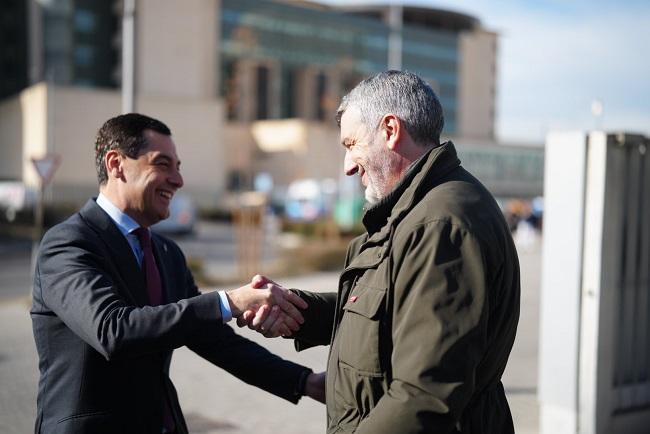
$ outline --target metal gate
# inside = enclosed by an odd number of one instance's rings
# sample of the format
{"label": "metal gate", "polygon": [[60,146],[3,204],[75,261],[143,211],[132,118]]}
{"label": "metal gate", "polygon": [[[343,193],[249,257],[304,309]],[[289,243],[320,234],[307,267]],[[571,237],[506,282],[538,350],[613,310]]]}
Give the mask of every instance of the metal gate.
{"label": "metal gate", "polygon": [[546,146],[544,248],[543,254],[540,343],[540,420],[542,434],[583,433],[650,433],[650,152],[648,139],[639,135],[593,133],[550,133]]}

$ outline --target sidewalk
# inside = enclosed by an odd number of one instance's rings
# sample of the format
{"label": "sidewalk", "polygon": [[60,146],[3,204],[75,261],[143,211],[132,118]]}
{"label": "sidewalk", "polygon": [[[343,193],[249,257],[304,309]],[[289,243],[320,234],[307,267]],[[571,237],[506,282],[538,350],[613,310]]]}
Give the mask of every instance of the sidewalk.
{"label": "sidewalk", "polygon": [[[325,407],[306,398],[296,406],[245,384],[210,364],[183,347],[175,352],[172,367],[172,374],[191,432],[201,434],[242,433],[269,434],[298,434],[323,433],[325,428]],[[0,434],[21,434],[33,431],[38,368],[32,335],[28,301],[24,298],[0,304]],[[533,434],[538,432],[537,377],[538,307],[540,267],[540,249],[537,243],[519,254],[522,271],[522,309],[517,339],[504,378],[504,382],[518,434]],[[268,340],[246,329],[237,329],[240,333],[260,343],[281,356],[306,365],[319,372],[325,368],[327,347],[313,348],[300,353],[294,351],[291,341],[280,339]],[[336,289],[338,273],[320,273],[281,281],[287,286],[321,291]]]}

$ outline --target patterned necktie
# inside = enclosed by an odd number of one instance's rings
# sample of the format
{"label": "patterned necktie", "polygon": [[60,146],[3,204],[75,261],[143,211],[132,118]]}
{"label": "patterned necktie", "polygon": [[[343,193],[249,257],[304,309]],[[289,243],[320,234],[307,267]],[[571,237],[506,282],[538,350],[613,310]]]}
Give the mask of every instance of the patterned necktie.
{"label": "patterned necktie", "polygon": [[133,231],[138,238],[144,254],[143,263],[142,267],[145,273],[146,282],[150,305],[155,306],[162,304],[162,286],[160,274],[154,258],[151,240],[151,236],[148,229],[140,227]]}

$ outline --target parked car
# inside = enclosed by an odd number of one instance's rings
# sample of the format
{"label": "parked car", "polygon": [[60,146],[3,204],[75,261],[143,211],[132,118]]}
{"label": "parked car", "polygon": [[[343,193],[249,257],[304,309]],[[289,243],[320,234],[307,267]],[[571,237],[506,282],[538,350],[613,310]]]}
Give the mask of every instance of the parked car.
{"label": "parked car", "polygon": [[174,234],[178,235],[185,234],[189,234],[193,232],[197,219],[197,209],[195,204],[190,195],[180,193],[176,193],[173,197],[170,206],[170,216],[166,219],[152,226],[152,230],[165,234]]}

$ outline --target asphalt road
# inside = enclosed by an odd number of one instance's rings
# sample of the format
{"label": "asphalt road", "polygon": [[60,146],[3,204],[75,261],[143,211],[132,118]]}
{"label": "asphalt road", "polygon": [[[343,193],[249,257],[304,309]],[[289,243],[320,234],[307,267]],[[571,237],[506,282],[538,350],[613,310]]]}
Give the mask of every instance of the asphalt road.
{"label": "asphalt road", "polygon": [[30,294],[31,282],[30,264],[31,264],[31,241],[0,238],[0,302],[4,301],[13,300]]}

